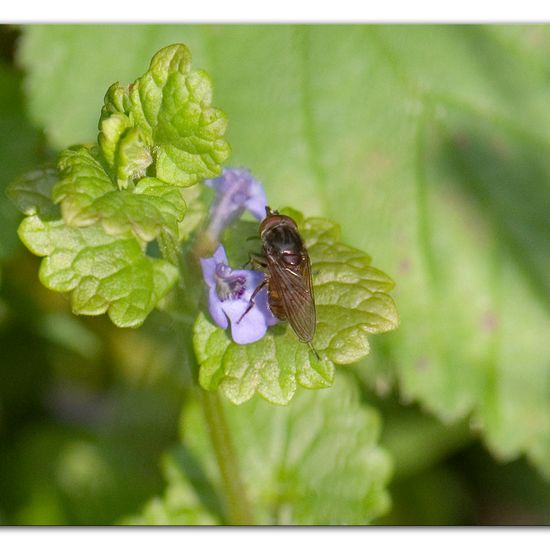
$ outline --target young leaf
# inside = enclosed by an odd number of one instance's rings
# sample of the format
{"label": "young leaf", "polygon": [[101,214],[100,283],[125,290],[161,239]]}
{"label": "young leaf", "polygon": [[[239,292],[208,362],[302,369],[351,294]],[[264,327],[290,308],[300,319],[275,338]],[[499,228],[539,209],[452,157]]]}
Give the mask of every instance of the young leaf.
{"label": "young leaf", "polygon": [[119,190],[113,183],[98,160],[84,146],[65,150],[62,154],[59,162],[60,178],[53,190],[53,200],[60,204],[64,220],[70,226],[83,227],[99,222],[108,234],[117,235],[132,231],[142,240],[150,241],[156,238],[163,229],[175,236],[178,236],[178,224],[184,217],[186,206],[179,190],[169,186],[154,177],[141,178],[133,190]]}
{"label": "young leaf", "polygon": [[148,167],[153,161],[151,150],[154,143],[138,128],[134,127],[131,116],[124,113],[129,107],[128,90],[116,83],[109,88],[105,98],[105,103],[100,117],[98,143],[103,156],[121,189],[127,188],[131,180],[144,176]]}
{"label": "young leaf", "polygon": [[[220,163],[227,157],[229,149],[222,137],[225,130],[225,118],[221,111],[212,108],[210,83],[205,72],[190,72],[190,54],[184,45],[174,45],[163,49],[154,56],[148,72],[128,88],[115,84],[108,90],[100,119],[99,150],[107,166],[107,171],[94,151],[83,147],[77,147],[64,151],[59,162],[60,180],[53,190],[53,200],[61,205],[63,217],[68,225],[82,227],[100,222],[107,233],[117,235],[132,230],[141,240],[150,241],[157,237],[162,230],[168,230],[173,240],[177,240],[178,224],[182,221],[186,207],[180,192],[165,183],[188,186],[204,178],[218,173]],[[153,162],[155,177],[144,178],[146,170]]]}
{"label": "young leaf", "polygon": [[[58,182],[54,171],[37,172],[24,178],[11,189],[15,201],[28,217],[20,224],[19,235],[28,248],[37,255],[45,257],[40,269],[40,278],[47,288],[70,293],[74,313],[96,315],[107,311],[117,326],[138,326],[179,277],[176,268],[166,261],[146,257],[144,243],[163,235],[163,243],[170,242],[177,246],[180,227],[186,208],[179,186],[188,186],[219,172],[220,164],[228,156],[229,148],[223,137],[227,122],[222,112],[211,107],[212,93],[207,73],[190,70],[190,55],[185,45],[178,44],[161,49],[153,58],[148,71],[127,89],[115,83],[107,92],[99,123],[98,149],[79,146],[64,150],[58,163]],[[197,219],[181,227],[189,233]],[[59,204],[62,219],[58,219],[55,204]],[[166,249],[173,263],[174,252]]]}
{"label": "young leaf", "polygon": [[120,187],[126,187],[129,179],[143,172],[153,162],[156,177],[167,183],[178,186],[190,186],[205,178],[218,175],[221,163],[229,156],[229,146],[223,138],[227,123],[225,115],[219,110],[212,107],[212,92],[209,77],[204,71],[191,71],[191,57],[187,47],[179,43],[162,49],[152,59],[149,70],[126,90],[118,84],[112,86],[107,94],[100,122],[100,147],[106,161],[116,174]]}
{"label": "young leaf", "polygon": [[129,231],[115,235],[108,234],[100,223],[77,228],[69,226],[60,217],[59,209],[49,198],[52,191],[58,183],[58,173],[55,169],[46,168],[36,170],[17,180],[10,186],[9,193],[16,206],[27,216],[20,224],[18,232],[20,238],[32,253],[45,257],[41,264],[39,275],[42,282],[46,287],[59,292],[70,292],[73,311],[78,314],[97,315],[107,311],[115,324],[122,327],[133,327],[141,325],[148,314],[175,283],[178,276],[177,269],[167,261],[147,257],[144,253],[142,243]]}
{"label": "young leaf", "polygon": [[389,277],[370,265],[370,258],[364,253],[339,242],[339,229],[336,224],[320,218],[303,219],[300,213],[287,211],[297,221],[311,258],[317,317],[316,335],[313,344],[322,356],[321,361],[300,341],[288,325],[279,325],[270,329],[264,338],[252,344],[238,346],[221,328],[214,326],[203,314],[198,317],[194,331],[194,347],[200,365],[199,380],[204,389],[213,390],[219,387],[232,402],[241,403],[251,398],[256,392],[272,403],[283,404],[288,403],[296,391],[297,385],[312,389],[332,386],[335,364],[351,364],[369,353],[368,335],[394,330],[398,323],[397,312],[393,301],[387,293],[395,285]]}

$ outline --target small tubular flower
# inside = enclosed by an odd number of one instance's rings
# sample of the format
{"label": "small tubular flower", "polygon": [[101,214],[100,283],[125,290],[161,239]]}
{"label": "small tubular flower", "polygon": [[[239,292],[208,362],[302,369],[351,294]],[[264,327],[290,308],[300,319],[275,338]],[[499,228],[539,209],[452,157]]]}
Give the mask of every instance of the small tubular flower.
{"label": "small tubular flower", "polygon": [[235,270],[230,267],[223,246],[219,245],[211,258],[204,258],[200,259],[204,279],[208,287],[208,301],[209,311],[215,323],[225,330],[231,324],[231,334],[234,341],[239,344],[246,344],[254,342],[263,337],[268,327],[275,324],[277,320],[268,308],[267,295],[266,289],[262,289],[256,296],[254,306],[243,316],[249,306],[252,294],[265,277],[261,272],[249,270]]}
{"label": "small tubular flower", "polygon": [[217,193],[210,211],[210,220],[207,231],[211,239],[218,242],[224,229],[243,214],[245,210],[249,210],[258,220],[264,219],[266,206],[266,195],[260,182],[254,178],[246,168],[225,168],[220,177],[205,180],[205,184],[215,189]]}

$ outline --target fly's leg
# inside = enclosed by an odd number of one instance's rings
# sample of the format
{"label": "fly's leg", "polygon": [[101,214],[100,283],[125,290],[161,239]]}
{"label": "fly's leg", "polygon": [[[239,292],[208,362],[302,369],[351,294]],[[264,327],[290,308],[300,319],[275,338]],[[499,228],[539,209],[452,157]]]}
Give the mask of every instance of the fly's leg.
{"label": "fly's leg", "polygon": [[315,355],[317,359],[318,360],[320,361],[321,359],[316,349],[315,349],[311,343],[312,342],[307,342],[307,344],[310,349]]}
{"label": "fly's leg", "polygon": [[243,269],[249,265],[253,268],[259,267],[261,271],[266,269],[268,264],[264,255],[256,253],[250,252],[249,253],[248,261],[244,264]]}
{"label": "fly's leg", "polygon": [[255,298],[260,291],[267,285],[267,279],[264,279],[256,288],[253,292],[250,298],[249,304],[248,304],[247,308],[238,320],[237,323],[238,324],[252,308],[255,304]]}

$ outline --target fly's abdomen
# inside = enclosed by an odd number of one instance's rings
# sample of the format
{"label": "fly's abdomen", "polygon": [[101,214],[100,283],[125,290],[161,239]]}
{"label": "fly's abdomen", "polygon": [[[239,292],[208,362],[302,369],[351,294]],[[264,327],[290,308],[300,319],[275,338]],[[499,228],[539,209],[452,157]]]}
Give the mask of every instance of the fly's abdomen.
{"label": "fly's abdomen", "polygon": [[282,301],[279,295],[275,289],[272,284],[268,284],[268,304],[270,309],[274,316],[281,320],[286,320],[287,318]]}

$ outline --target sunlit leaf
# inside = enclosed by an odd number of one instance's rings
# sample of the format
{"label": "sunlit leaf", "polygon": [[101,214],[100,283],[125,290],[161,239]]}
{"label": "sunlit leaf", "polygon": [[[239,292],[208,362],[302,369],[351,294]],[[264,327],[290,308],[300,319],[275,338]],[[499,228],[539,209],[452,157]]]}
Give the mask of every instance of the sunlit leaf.
{"label": "sunlit leaf", "polygon": [[41,281],[46,287],[59,292],[71,292],[71,305],[75,314],[97,315],[107,312],[114,323],[121,327],[133,327],[141,325],[148,314],[177,281],[177,270],[173,265],[164,260],[145,257],[138,241],[130,234],[115,237],[107,234],[98,225],[81,228],[67,227],[62,220],[44,221],[39,216],[28,216],[20,225],[19,236],[30,251],[39,256],[45,257],[41,264],[39,275]]}
{"label": "sunlit leaf", "polygon": [[212,90],[208,75],[203,71],[191,71],[191,56],[187,47],[180,43],[164,48],[155,54],[146,73],[126,89],[117,84],[112,86],[107,95],[100,122],[100,146],[104,156],[116,174],[121,187],[126,187],[128,179],[144,174],[146,169],[154,160],[155,174],[160,180],[178,186],[188,186],[219,173],[221,163],[229,156],[229,146],[223,138],[227,123],[225,115],[218,109],[212,107]]}

